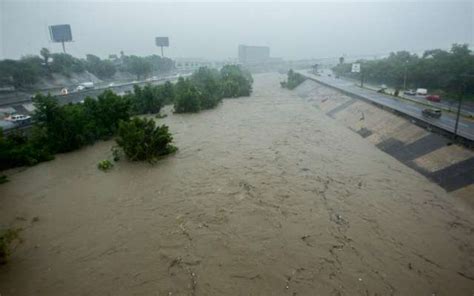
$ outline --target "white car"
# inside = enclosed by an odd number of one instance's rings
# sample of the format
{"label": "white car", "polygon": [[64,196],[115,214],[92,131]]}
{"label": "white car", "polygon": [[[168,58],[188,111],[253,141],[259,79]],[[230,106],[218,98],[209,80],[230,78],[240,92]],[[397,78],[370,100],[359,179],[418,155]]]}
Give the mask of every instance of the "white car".
{"label": "white car", "polygon": [[80,85],[76,87],[75,90],[77,92],[84,90],[86,88],[82,85]]}
{"label": "white car", "polygon": [[28,123],[31,119],[31,116],[19,114],[15,114],[13,115],[8,116],[10,117],[5,118],[5,120],[20,124],[24,123]]}
{"label": "white car", "polygon": [[60,95],[68,95],[69,91],[68,88],[62,88],[60,91]]}

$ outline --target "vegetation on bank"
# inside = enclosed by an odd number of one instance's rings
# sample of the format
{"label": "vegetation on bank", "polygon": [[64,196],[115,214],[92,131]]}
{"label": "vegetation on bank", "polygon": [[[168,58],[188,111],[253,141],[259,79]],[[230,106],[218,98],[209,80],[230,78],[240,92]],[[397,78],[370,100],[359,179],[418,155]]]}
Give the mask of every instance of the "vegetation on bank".
{"label": "vegetation on bank", "polygon": [[226,65],[220,71],[203,67],[198,70],[188,79],[180,78],[176,84],[175,89],[174,108],[177,113],[195,112],[216,107],[225,97],[229,98],[233,98],[245,96],[249,96],[252,91],[253,78],[249,72],[236,65]]}
{"label": "vegetation on bank", "polygon": [[17,243],[21,243],[21,239],[19,235],[21,229],[14,229],[8,228],[10,229],[0,230],[0,265],[4,265],[8,262],[8,258],[10,255],[12,251],[12,244]]}
{"label": "vegetation on bank", "polygon": [[99,162],[97,166],[99,170],[106,171],[107,171],[113,167],[114,165],[111,161],[106,159],[107,160],[103,160]]}
{"label": "vegetation on bank", "polygon": [[406,84],[407,88],[427,88],[438,94],[456,97],[461,91],[468,97],[474,98],[474,55],[467,45],[454,44],[450,51],[438,49],[425,51],[422,56],[403,51],[391,53],[389,57],[378,60],[360,60],[361,66],[361,73],[351,73],[351,64],[342,62],[332,69],[336,74],[360,80],[362,74],[364,79],[369,82],[388,85],[397,89],[403,88],[406,73]]}
{"label": "vegetation on bank", "polygon": [[154,73],[158,74],[168,72],[174,68],[174,62],[168,58],[163,58],[157,55],[142,57],[132,55],[128,56],[122,52],[120,56],[112,55],[107,59],[102,59],[92,54],[88,54],[85,59],[80,59],[64,53],[51,53],[48,49],[44,48],[40,51],[40,55],[32,55],[23,57],[19,60],[12,60],[8,59],[0,61],[0,86],[12,86],[16,88],[27,88],[32,86],[41,79],[47,79],[52,77],[52,74],[59,74],[69,77],[74,73],[78,74],[87,71],[104,80],[111,79],[118,72],[128,73],[134,75],[139,79],[141,79]]}
{"label": "vegetation on bank", "polygon": [[153,120],[131,118],[132,116],[142,114],[159,113],[164,105],[174,103],[175,112],[194,112],[215,107],[225,97],[235,97],[249,95],[252,89],[252,78],[250,74],[235,65],[224,66],[220,71],[205,68],[201,68],[188,79],[180,78],[175,85],[169,82],[159,85],[134,86],[134,93],[120,96],[109,90],[104,91],[95,99],[88,97],[80,104],[60,105],[55,97],[38,94],[33,100],[35,108],[31,133],[27,138],[24,134],[14,133],[7,136],[0,130],[0,170],[20,166],[31,166],[43,161],[54,159],[54,154],[72,151],[93,143],[98,140],[104,140],[118,135],[117,142],[119,146],[130,160],[143,160],[154,161],[159,157],[177,150],[171,144],[172,136],[166,126],[156,126]]}
{"label": "vegetation on bank", "polygon": [[72,151],[101,139],[108,139],[115,134],[120,120],[128,121],[131,114],[131,102],[126,98],[117,95],[108,89],[98,96],[96,100],[91,98],[86,98],[83,104],[75,104],[59,105],[57,99],[49,95],[38,95],[32,100],[36,109],[33,116],[34,122],[29,138],[17,132],[7,136],[0,130],[0,170],[20,166],[30,166],[45,161],[53,159],[53,154]]}
{"label": "vegetation on bank", "polygon": [[280,82],[281,86],[281,87],[290,89],[291,90],[292,90],[298,86],[306,80],[306,78],[302,75],[293,71],[294,70],[290,69],[287,74],[287,81]]}

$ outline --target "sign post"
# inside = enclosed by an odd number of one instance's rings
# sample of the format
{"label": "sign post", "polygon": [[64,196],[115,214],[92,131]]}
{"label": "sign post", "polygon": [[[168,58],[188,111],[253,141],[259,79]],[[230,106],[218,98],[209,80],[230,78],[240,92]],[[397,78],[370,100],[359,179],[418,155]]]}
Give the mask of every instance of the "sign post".
{"label": "sign post", "polygon": [[156,36],[155,41],[156,46],[161,47],[161,54],[164,58],[163,47],[169,47],[169,37],[157,37]]}
{"label": "sign post", "polygon": [[53,25],[49,26],[50,36],[52,41],[57,43],[61,43],[62,44],[63,52],[66,53],[65,42],[71,42],[72,40],[72,35],[71,28],[69,24],[65,24],[61,25]]}
{"label": "sign post", "polygon": [[361,64],[359,63],[353,63],[352,66],[351,72],[356,73],[360,73],[361,80],[360,85],[362,88],[363,86],[364,78],[364,74],[361,70]]}

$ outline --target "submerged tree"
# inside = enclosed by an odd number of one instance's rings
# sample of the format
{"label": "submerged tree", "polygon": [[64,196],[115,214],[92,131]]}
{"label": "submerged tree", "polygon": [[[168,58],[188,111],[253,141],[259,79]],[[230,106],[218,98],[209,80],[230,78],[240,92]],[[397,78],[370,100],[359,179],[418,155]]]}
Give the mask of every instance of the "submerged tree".
{"label": "submerged tree", "polygon": [[166,125],[156,126],[155,121],[151,119],[143,118],[134,118],[128,122],[121,122],[119,126],[117,139],[116,140],[118,146],[122,148],[127,158],[133,161],[142,161],[144,160],[152,162],[157,160],[161,156],[169,154],[176,151],[177,148],[171,144],[173,138]]}

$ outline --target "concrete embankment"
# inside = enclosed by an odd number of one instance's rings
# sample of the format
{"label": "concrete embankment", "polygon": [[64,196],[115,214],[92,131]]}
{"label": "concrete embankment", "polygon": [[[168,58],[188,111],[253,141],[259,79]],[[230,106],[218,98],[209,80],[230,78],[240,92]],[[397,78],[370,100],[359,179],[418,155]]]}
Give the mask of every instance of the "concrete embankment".
{"label": "concrete embankment", "polygon": [[338,91],[321,85],[311,80],[307,80],[295,90],[298,95],[312,102],[313,106],[321,110],[328,116],[337,120],[379,148],[413,169],[421,173],[442,187],[449,192],[466,199],[474,193],[474,151],[465,147],[451,143],[450,139],[414,124],[410,120],[361,100],[349,96]]}

